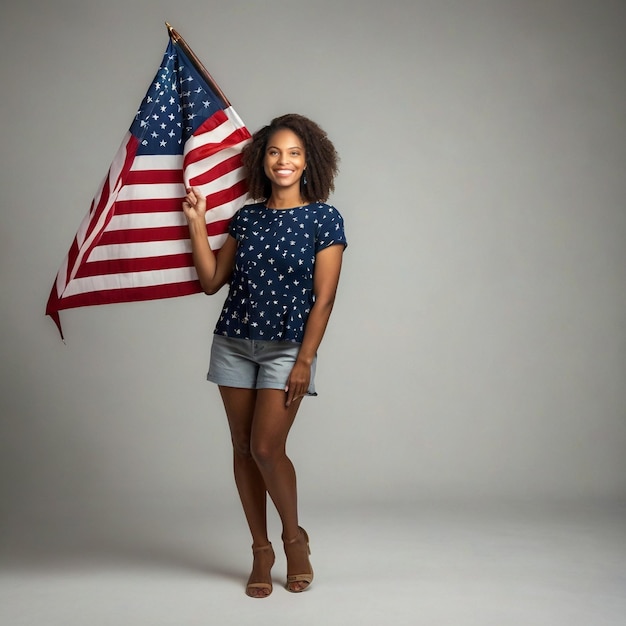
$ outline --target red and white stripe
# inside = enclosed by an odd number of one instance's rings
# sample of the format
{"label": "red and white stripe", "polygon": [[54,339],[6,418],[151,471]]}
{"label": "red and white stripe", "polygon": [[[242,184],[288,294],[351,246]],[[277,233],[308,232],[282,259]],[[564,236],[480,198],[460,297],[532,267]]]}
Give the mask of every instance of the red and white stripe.
{"label": "red and white stripe", "polygon": [[136,155],[138,141],[129,131],[125,137],[76,235],[72,245],[59,271],[45,312],[52,316],[59,327],[58,310],[82,306],[172,297],[200,292],[200,288],[192,258],[188,230],[181,206],[186,186],[198,186],[207,197],[207,233],[213,250],[219,249],[226,237],[229,220],[246,199],[246,188],[241,161],[241,151],[251,136],[234,110],[230,107],[206,120],[186,143],[183,155],[149,156]]}

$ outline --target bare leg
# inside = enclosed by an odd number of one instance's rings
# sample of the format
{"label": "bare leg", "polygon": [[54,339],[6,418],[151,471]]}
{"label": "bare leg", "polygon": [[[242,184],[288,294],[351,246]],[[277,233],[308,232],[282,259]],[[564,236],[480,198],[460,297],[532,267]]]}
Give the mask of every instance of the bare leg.
{"label": "bare leg", "polygon": [[251,432],[257,393],[255,390],[219,386],[225,408],[230,428],[233,447],[234,476],[240,498],[252,537],[254,558],[253,568],[248,583],[265,583],[265,587],[247,587],[247,594],[256,597],[264,597],[271,593],[271,579],[270,570],[274,561],[274,552],[270,549],[258,549],[269,544],[267,532],[266,503],[266,486],[258,467],[251,454],[250,447]]}
{"label": "bare leg", "polygon": [[[251,453],[260,471],[267,489],[280,516],[283,527],[283,539],[289,548],[286,552],[288,563],[288,575],[312,572],[308,558],[308,550],[299,548],[293,544],[296,540],[300,543],[301,532],[298,523],[296,474],[292,463],[286,453],[286,442],[289,431],[295,419],[301,400],[294,401],[289,408],[285,407],[285,394],[283,390],[263,389],[257,391],[257,396],[252,424],[250,445]],[[290,583],[290,590],[299,591],[307,586],[306,582]]]}

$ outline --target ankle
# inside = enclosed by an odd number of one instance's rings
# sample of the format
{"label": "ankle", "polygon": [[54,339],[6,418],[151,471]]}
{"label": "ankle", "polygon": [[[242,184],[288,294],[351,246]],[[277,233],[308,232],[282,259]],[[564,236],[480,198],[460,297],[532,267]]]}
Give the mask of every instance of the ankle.
{"label": "ankle", "polygon": [[252,548],[254,551],[259,550],[270,548],[273,546],[267,537],[264,537],[266,538],[260,540],[254,539],[253,538]]}
{"label": "ankle", "polygon": [[291,533],[287,534],[283,532],[282,536],[282,540],[285,545],[290,545],[299,542],[303,536],[302,530],[299,526],[295,532],[296,533]]}
{"label": "ankle", "polygon": [[261,553],[265,552],[269,553],[273,553],[273,548],[272,544],[269,542],[263,545],[257,545],[253,544],[252,547],[253,554]]}

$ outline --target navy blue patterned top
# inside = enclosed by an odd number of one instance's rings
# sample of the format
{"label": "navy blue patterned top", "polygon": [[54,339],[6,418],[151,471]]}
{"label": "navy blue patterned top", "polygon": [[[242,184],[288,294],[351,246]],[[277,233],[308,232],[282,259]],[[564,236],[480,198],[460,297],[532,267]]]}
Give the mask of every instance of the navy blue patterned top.
{"label": "navy blue patterned top", "polygon": [[229,232],[238,242],[234,268],[228,295],[214,333],[231,337],[259,340],[302,342],[305,324],[314,301],[313,291],[313,274],[316,252],[335,244],[347,245],[344,230],[343,219],[337,209],[325,203],[316,202],[301,207],[290,209],[271,209],[260,203],[242,207],[231,220]]}

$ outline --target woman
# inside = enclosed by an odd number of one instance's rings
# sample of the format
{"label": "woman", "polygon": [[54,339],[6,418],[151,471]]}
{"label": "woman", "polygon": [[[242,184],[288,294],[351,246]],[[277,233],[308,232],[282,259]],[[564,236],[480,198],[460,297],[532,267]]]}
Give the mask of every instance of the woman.
{"label": "woman", "polygon": [[316,355],[333,307],[346,240],[339,211],[324,203],[333,189],[338,161],[336,150],[320,126],[301,115],[289,114],[277,118],[257,132],[242,153],[250,197],[264,201],[242,207],[231,222],[227,239],[216,257],[209,247],[205,223],[206,201],[197,188],[189,189],[182,206],[189,226],[194,262],[202,288],[209,295],[230,282],[229,292],[215,330],[208,379],[218,384],[230,427],[234,453],[235,480],[252,537],[253,566],[245,591],[250,597],[265,598],[272,592],[271,570],[275,554],[267,535],[266,494],[270,495],[282,521],[282,536],[287,562],[287,589],[292,592],[303,592],[313,580],[308,535],[298,522],[296,479],[294,468],[286,453],[286,440],[304,395],[315,395],[314,380]]}

